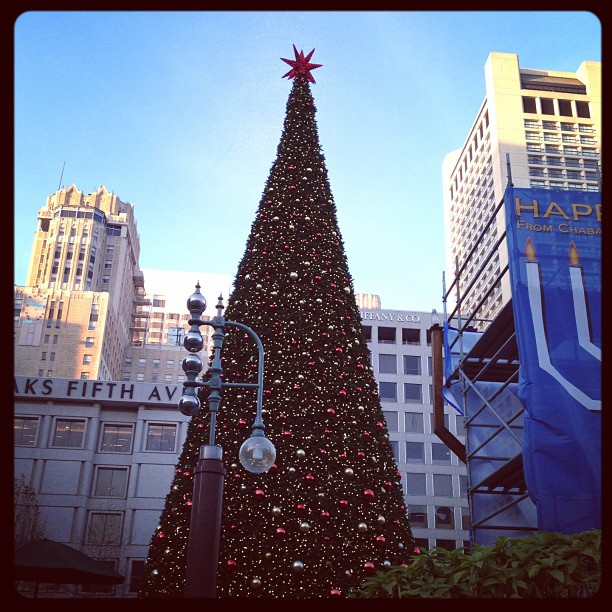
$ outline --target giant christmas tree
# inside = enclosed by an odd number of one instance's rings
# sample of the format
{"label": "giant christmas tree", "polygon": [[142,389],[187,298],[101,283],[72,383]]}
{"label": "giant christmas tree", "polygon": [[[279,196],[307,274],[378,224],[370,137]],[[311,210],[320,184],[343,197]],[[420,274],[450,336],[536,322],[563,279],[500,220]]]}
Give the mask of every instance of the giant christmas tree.
{"label": "giant christmas tree", "polygon": [[[310,71],[320,66],[294,47],[295,60],[282,59],[292,67],[284,76],[294,81],[287,105],[283,132],[224,314],[226,319],[248,325],[262,340],[265,350],[263,412],[266,435],[276,447],[276,463],[264,474],[248,473],[237,460],[240,447],[249,436],[256,409],[255,390],[225,387],[217,418],[216,441],[222,448],[226,470],[217,597],[318,598],[345,597],[351,586],[359,586],[367,575],[407,561],[413,552],[413,542],[397,470],[364,337],[315,120],[315,107],[309,84],[315,82]],[[174,479],[149,550],[140,597],[181,597],[184,589],[193,472],[201,445],[207,443],[208,415],[205,391],[201,392],[202,408],[191,420]],[[257,350],[247,334],[228,327],[222,351],[223,382],[257,382]]]}

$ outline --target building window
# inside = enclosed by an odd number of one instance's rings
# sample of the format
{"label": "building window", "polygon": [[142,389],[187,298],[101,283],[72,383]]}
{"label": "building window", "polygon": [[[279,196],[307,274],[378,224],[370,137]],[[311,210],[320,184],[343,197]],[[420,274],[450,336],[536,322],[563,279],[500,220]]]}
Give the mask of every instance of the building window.
{"label": "building window", "polygon": [[397,463],[399,463],[400,459],[399,458],[399,445],[398,441],[390,441],[391,446],[394,458]]}
{"label": "building window", "polygon": [[452,488],[452,476],[447,474],[433,474],[434,494],[435,496],[439,496],[452,497],[453,493]]}
{"label": "building window", "polygon": [[153,361],[152,363],[154,368],[159,368],[160,363],[160,359],[153,359]]}
{"label": "building window", "polygon": [[[523,108],[523,113],[537,113],[536,104],[536,99],[532,97],[522,96]],[[527,121],[524,122],[527,123]]]}
{"label": "building window", "polygon": [[437,506],[435,509],[435,527],[439,529],[454,529],[455,527],[454,516],[452,507],[442,506]]}
{"label": "building window", "polygon": [[45,351],[41,353],[41,360],[43,361],[47,360],[47,351]]}
{"label": "building window", "polygon": [[457,435],[466,435],[465,417],[461,415],[457,415],[455,419],[456,425],[456,429]]}
{"label": "building window", "polygon": [[468,491],[468,484],[467,475],[459,475],[459,489],[460,487],[459,495],[462,496],[466,496]]}
{"label": "building window", "polygon": [[102,467],[97,467],[93,496],[96,497],[104,497],[125,498],[127,493],[128,473],[128,468]]}
{"label": "building window", "polygon": [[139,364],[138,362],[139,367],[145,367],[146,365],[146,358],[139,358]]}
{"label": "building window", "polygon": [[414,463],[423,464],[425,463],[424,450],[424,443],[420,442],[412,442],[409,441],[405,443],[406,448],[406,463]]}
{"label": "building window", "polygon": [[84,354],[83,357],[82,364],[85,365],[90,365],[92,362],[92,355],[90,354]]}
{"label": "building window", "polygon": [[94,345],[94,337],[87,337],[85,341],[85,346],[89,348],[93,347]]}
{"label": "building window", "polygon": [[136,380],[138,382],[144,382],[144,373],[140,372],[142,373],[137,373]]}
{"label": "building window", "polygon": [[393,327],[378,327],[378,344],[396,344],[396,329]]}
{"label": "building window", "polygon": [[88,372],[81,372],[80,375],[80,379],[87,380],[90,378],[90,373]]}
{"label": "building window", "polygon": [[122,517],[121,513],[105,512],[90,512],[87,531],[86,540],[87,545],[94,546],[118,546],[121,542],[121,533]]}
{"label": "building window", "polygon": [[397,384],[393,382],[379,382],[379,393],[381,401],[388,401],[397,402]]}
{"label": "building window", "polygon": [[553,100],[549,98],[540,98],[541,112],[545,115],[555,115],[554,108]]}
{"label": "building window", "polygon": [[562,116],[572,116],[571,100],[560,99],[558,100],[559,114]]}
{"label": "building window", "polygon": [[131,567],[129,587],[129,591],[134,593],[139,592],[142,580],[144,579],[145,573],[145,560],[131,560]]}
{"label": "building window", "polygon": [[412,328],[402,328],[402,344],[407,345],[420,345],[420,330]]}
{"label": "building window", "polygon": [[14,417],[14,446],[24,446],[33,447],[36,445],[37,431],[39,419],[35,417]]}
{"label": "building window", "polygon": [[443,464],[447,465],[451,464],[451,452],[449,448],[443,443],[431,443],[432,451],[432,460],[433,464]]}
{"label": "building window", "polygon": [[404,416],[405,424],[405,432],[410,433],[424,433],[424,427],[423,414],[415,412],[405,412]]}
{"label": "building window", "polygon": [[427,511],[427,507],[424,505],[420,505],[408,504],[408,517],[410,524],[411,528],[428,528]]}
{"label": "building window", "polygon": [[395,411],[383,411],[383,415],[384,415],[387,426],[387,430],[391,432],[399,432],[398,425],[398,413]]}
{"label": "building window", "polygon": [[397,374],[397,360],[396,355],[390,354],[379,354],[379,373],[384,373]]}
{"label": "building window", "polygon": [[584,101],[575,101],[576,106],[577,116],[583,118],[590,118],[589,103]]}
{"label": "building window", "polygon": [[133,436],[133,425],[108,424],[104,424],[103,427],[100,448],[100,452],[130,453]]}
{"label": "building window", "polygon": [[362,325],[362,330],[363,336],[366,342],[371,342],[372,332],[372,327],[368,325]]}
{"label": "building window", "polygon": [[174,367],[174,360],[167,360],[166,363],[166,368],[169,369],[173,369]]}
{"label": "building window", "polygon": [[159,374],[155,373],[151,375],[151,383],[157,383],[158,381],[158,375]]}
{"label": "building window", "polygon": [[417,547],[421,550],[427,550],[429,547],[429,542],[428,538],[414,538],[414,542]]}
{"label": "building window", "polygon": [[160,424],[150,423],[147,429],[145,450],[149,451],[164,452],[174,452],[176,442],[177,428],[176,424]]}
{"label": "building window", "polygon": [[422,403],[422,385],[415,383],[404,383],[404,402],[409,403]]}
{"label": "building window", "polygon": [[408,495],[426,495],[426,474],[422,473],[413,473],[409,472],[405,474],[406,488]]}
{"label": "building window", "polygon": [[456,549],[456,544],[455,540],[445,539],[436,539],[436,546],[440,548],[442,548],[449,551],[452,551]]}
{"label": "building window", "polygon": [[470,520],[470,516],[469,507],[462,506],[460,507],[461,515],[461,529],[465,530],[469,530],[470,528],[471,521]]}
{"label": "building window", "polygon": [[422,373],[421,366],[421,359],[419,356],[409,355],[404,355],[403,358],[404,374],[413,375],[419,375]]}
{"label": "building window", "polygon": [[52,444],[52,447],[71,448],[83,448],[85,425],[85,420],[67,419],[56,419],[55,423],[55,427]]}
{"label": "building window", "polygon": [[172,383],[172,375],[170,374],[166,374],[165,377],[165,382],[168,383]]}

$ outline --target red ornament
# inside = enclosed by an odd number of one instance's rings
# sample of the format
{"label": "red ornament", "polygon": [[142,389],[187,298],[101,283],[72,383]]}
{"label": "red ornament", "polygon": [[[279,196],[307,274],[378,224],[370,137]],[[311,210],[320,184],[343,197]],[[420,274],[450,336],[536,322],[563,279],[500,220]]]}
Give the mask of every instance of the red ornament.
{"label": "red ornament", "polygon": [[314,482],[315,478],[312,474],[309,474],[305,476],[306,480],[306,481],[310,483]]}
{"label": "red ornament", "polygon": [[339,504],[344,507],[347,507],[349,504],[348,500],[344,499],[343,499],[339,501]]}
{"label": "red ornament", "polygon": [[284,528],[280,527],[276,529],[276,534],[281,537],[284,536],[285,536],[286,532]]}
{"label": "red ornament", "polygon": [[346,391],[344,390],[340,390],[339,393],[341,395],[346,396]]}
{"label": "red ornament", "polygon": [[422,554],[421,553],[421,551],[418,547],[414,547],[413,550],[413,554],[418,555]]}
{"label": "red ornament", "polygon": [[329,512],[325,511],[322,511],[321,514],[321,519],[325,519],[326,520],[330,518],[330,516]]}
{"label": "red ornament", "polygon": [[254,492],[255,496],[260,497],[264,497],[265,495],[265,494],[264,490],[260,489],[256,489]]}
{"label": "red ornament", "polygon": [[314,49],[305,57],[303,50],[298,53],[294,44],[293,47],[295,60],[291,60],[283,58],[279,58],[291,66],[291,70],[281,77],[291,79],[301,74],[305,75],[308,80],[313,83],[316,82],[310,73],[310,71],[322,66],[321,64],[313,64],[309,62],[314,52]]}
{"label": "red ornament", "polygon": [[157,536],[157,537],[162,538],[166,537],[164,536],[166,535],[162,532],[159,532]]}
{"label": "red ornament", "polygon": [[290,437],[292,436],[292,432],[287,430],[288,431],[284,431],[283,434],[286,437]]}
{"label": "red ornament", "polygon": [[247,421],[243,419],[241,419],[238,421],[238,425],[241,427],[245,427],[247,425]]}
{"label": "red ornament", "polygon": [[384,536],[377,536],[375,539],[376,545],[378,546],[382,546],[385,544],[385,540],[386,541]]}
{"label": "red ornament", "polygon": [[227,566],[229,571],[234,571],[236,568],[236,561],[232,560],[228,560],[227,562]]}
{"label": "red ornament", "polygon": [[328,414],[333,415],[335,414],[335,410],[332,408],[328,408],[327,411]]}
{"label": "red ornament", "polygon": [[373,572],[375,569],[375,567],[373,563],[371,562],[365,562],[364,565],[364,569],[370,572]]}
{"label": "red ornament", "polygon": [[370,489],[365,489],[363,495],[368,499],[373,499],[374,497],[374,492]]}
{"label": "red ornament", "polygon": [[340,596],[341,594],[341,590],[337,589],[331,589],[330,591],[330,595],[333,596]]}
{"label": "red ornament", "polygon": [[342,353],[342,348],[340,347],[336,347],[335,351],[338,353]]}
{"label": "red ornament", "polygon": [[392,483],[389,481],[385,481],[384,485],[386,488],[390,488],[392,487]]}
{"label": "red ornament", "polygon": [[384,427],[383,423],[379,421],[379,422],[376,423],[376,426],[380,428]]}
{"label": "red ornament", "polygon": [[357,454],[358,457],[363,458],[365,457],[365,453],[362,451],[358,451]]}
{"label": "red ornament", "polygon": [[307,509],[306,508],[305,504],[300,503],[296,505],[297,510],[301,512],[303,512]]}

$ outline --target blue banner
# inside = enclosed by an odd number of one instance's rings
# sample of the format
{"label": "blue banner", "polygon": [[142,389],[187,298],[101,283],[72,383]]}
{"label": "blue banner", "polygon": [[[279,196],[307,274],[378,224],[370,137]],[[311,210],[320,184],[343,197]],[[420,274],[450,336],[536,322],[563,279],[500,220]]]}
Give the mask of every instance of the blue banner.
{"label": "blue banner", "polygon": [[520,364],[518,394],[526,410],[523,453],[525,477],[529,493],[537,509],[538,530],[571,534],[601,527],[601,192],[591,192],[518,188],[508,187],[504,197],[507,227],[508,256],[514,318]]}

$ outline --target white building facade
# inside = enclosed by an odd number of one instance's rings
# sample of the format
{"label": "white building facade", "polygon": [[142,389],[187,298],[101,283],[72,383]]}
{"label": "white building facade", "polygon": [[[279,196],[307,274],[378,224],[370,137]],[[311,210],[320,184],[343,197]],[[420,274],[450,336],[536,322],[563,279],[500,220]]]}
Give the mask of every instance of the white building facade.
{"label": "white building facade", "polygon": [[[33,485],[49,538],[67,544],[105,562],[126,578],[123,584],[92,592],[92,587],[49,586],[44,596],[136,597],[151,538],[159,520],[186,435],[189,418],[179,413],[177,405],[183,385],[161,382],[110,381],[16,376],[14,390],[14,475]],[[451,550],[469,544],[466,468],[432,432],[431,380],[430,313],[362,308],[361,314],[390,436],[402,481],[413,534],[420,547],[442,546]],[[462,417],[447,409],[446,425],[461,441],[465,441]]]}

